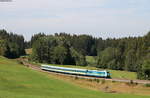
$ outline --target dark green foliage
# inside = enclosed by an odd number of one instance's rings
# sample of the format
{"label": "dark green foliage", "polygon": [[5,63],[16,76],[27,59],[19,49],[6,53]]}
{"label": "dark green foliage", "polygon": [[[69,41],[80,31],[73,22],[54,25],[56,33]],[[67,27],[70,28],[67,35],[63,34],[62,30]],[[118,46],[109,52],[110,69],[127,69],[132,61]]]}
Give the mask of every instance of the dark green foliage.
{"label": "dark green foliage", "polygon": [[39,33],[34,35],[33,35],[30,42],[27,43],[28,47],[32,47],[33,43],[39,39],[40,38],[46,36],[44,33]]}
{"label": "dark green foliage", "polygon": [[33,59],[42,62],[58,64],[62,64],[81,65],[87,65],[85,58],[85,56],[97,56],[97,65],[93,65],[100,68],[105,68],[119,70],[124,70],[137,72],[137,77],[140,79],[149,79],[149,75],[148,66],[150,66],[149,62],[150,58],[150,31],[148,34],[142,37],[132,37],[117,39],[113,39],[107,38],[109,39],[104,40],[101,38],[93,38],[92,36],[86,35],[72,35],[64,33],[60,33],[60,34],[56,33],[54,36],[50,36],[43,34],[39,33],[39,34],[33,36],[31,42],[33,45],[33,56],[32,54]]}
{"label": "dark green foliage", "polygon": [[100,52],[98,62],[99,67],[98,65],[98,67],[102,68],[117,69],[122,69],[122,66],[120,66],[120,58],[121,54],[119,50],[120,49],[114,48],[109,47],[104,50],[105,51]]}
{"label": "dark green foliage", "polygon": [[46,37],[40,38],[34,42],[33,47],[32,59],[35,61],[38,61],[42,63],[43,62],[48,63],[52,62],[52,54],[53,48],[56,46],[57,42],[56,44],[56,39],[50,36],[48,37]]}
{"label": "dark green foliage", "polygon": [[93,46],[94,42],[94,38],[93,40],[92,36],[85,35],[81,35],[77,37],[74,37],[73,42],[72,43],[74,48],[77,50],[82,52],[82,54],[87,55],[92,55],[96,53],[93,53],[96,47]]}
{"label": "dark green foliage", "polygon": [[54,62],[56,62],[58,64],[64,64],[66,59],[68,59],[67,56],[67,49],[65,47],[61,46],[56,46],[53,50],[53,54],[52,54]]}
{"label": "dark green foliage", "polygon": [[4,55],[3,56],[5,55],[8,48],[7,47],[7,41],[5,40],[0,40],[0,55]]}
{"label": "dark green foliage", "polygon": [[145,87],[150,87],[150,84],[144,84]]}
{"label": "dark green foliage", "polygon": [[98,67],[102,68],[117,69],[122,70],[133,71],[137,72],[137,77],[140,79],[149,79],[150,75],[149,69],[150,65],[149,61],[150,59],[150,31],[146,36],[142,37],[132,38],[133,37],[118,39],[108,39],[103,41],[101,40],[100,42],[102,46],[100,48],[98,52],[99,52],[98,59]]}
{"label": "dark green foliage", "polygon": [[104,40],[101,38],[93,38],[92,36],[86,35],[72,35],[64,33],[60,33],[60,34],[56,33],[54,36],[50,35],[46,35],[43,33],[36,34],[30,39],[32,40],[28,42],[24,42],[24,37],[20,35],[17,35],[12,33],[8,33],[4,30],[0,30],[0,55],[10,58],[16,58],[20,56],[25,54],[25,48],[31,48],[32,46],[33,52],[31,56],[32,60],[43,63],[63,64],[68,65],[80,65],[84,66],[87,65],[86,59],[85,56],[97,56],[97,65],[93,65],[100,68],[104,68],[120,70],[124,70],[137,72],[137,78],[140,79],[150,79],[150,32],[146,35],[142,37],[132,37],[117,39],[113,39],[107,38],[109,39]]}
{"label": "dark green foliage", "polygon": [[20,56],[25,54],[25,50],[23,49],[25,49],[24,42],[24,37],[20,35],[18,35],[11,33],[6,33],[8,32],[4,30],[0,30],[0,55],[10,58],[16,58]]}
{"label": "dark green foliage", "polygon": [[84,65],[85,67],[86,63],[85,56],[81,54],[78,53],[75,49],[71,48],[69,43],[71,43],[67,41],[69,40],[67,40],[63,37],[59,36],[44,36],[46,37],[42,37],[35,41],[33,45],[33,49],[32,58],[35,62],[36,61],[43,63],[43,62],[46,63],[60,64],[71,65]]}
{"label": "dark green foliage", "polygon": [[75,64],[78,65],[84,66],[87,65],[86,59],[85,56],[75,50],[76,49],[71,48],[71,54],[75,61]]}
{"label": "dark green foliage", "polygon": [[141,79],[145,79],[150,80],[150,59],[148,60],[144,60],[144,62],[141,68],[138,73],[139,77],[137,78]]}
{"label": "dark green foliage", "polygon": [[134,71],[136,68],[136,54],[135,56],[136,52],[132,49],[128,51],[125,57],[125,70],[132,71]]}

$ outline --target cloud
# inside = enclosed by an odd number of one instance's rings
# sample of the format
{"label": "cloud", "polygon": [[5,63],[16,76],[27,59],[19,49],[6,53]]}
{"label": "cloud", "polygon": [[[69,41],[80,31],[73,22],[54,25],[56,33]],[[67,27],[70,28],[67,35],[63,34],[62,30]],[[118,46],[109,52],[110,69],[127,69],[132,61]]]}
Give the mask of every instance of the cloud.
{"label": "cloud", "polygon": [[0,13],[1,11],[0,20],[0,28],[4,28],[10,31],[17,32],[17,33],[25,35],[26,39],[29,40],[31,36],[35,33],[42,32],[46,32],[50,34],[57,32],[63,32],[81,34],[89,34],[105,38],[109,37],[113,37],[136,36],[143,35],[150,29],[149,24],[150,26],[150,12],[149,14],[150,7],[148,6],[147,6],[149,1],[147,0],[128,0],[124,1],[120,0],[29,0],[14,0],[14,2],[8,3],[0,3]]}

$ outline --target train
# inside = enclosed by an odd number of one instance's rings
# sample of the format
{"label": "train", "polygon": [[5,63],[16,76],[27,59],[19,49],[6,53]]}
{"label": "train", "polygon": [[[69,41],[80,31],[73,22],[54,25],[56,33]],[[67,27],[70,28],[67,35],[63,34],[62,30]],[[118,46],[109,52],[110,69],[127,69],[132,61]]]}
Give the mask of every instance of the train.
{"label": "train", "polygon": [[73,75],[86,76],[92,77],[107,78],[111,78],[110,73],[109,71],[105,70],[101,71],[97,70],[91,70],[85,69],[73,68],[61,67],[49,65],[41,65],[41,69],[47,71],[60,73]]}

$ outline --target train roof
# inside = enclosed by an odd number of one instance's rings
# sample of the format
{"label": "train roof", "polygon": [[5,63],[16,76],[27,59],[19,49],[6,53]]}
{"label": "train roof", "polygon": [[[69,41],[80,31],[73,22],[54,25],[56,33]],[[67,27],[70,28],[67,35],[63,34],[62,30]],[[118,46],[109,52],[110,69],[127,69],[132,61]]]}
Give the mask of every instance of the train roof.
{"label": "train roof", "polygon": [[82,69],[74,68],[62,67],[55,66],[49,65],[41,65],[47,67],[56,68],[65,69],[63,68],[67,69],[78,70],[85,70],[87,69]]}
{"label": "train roof", "polygon": [[108,72],[105,70],[100,70],[102,71],[98,70],[91,70],[85,69],[73,68],[61,67],[49,65],[44,65],[44,64],[40,66],[44,67],[48,67],[55,68],[66,69],[75,70],[86,71],[86,70],[91,71],[95,71],[104,72]]}

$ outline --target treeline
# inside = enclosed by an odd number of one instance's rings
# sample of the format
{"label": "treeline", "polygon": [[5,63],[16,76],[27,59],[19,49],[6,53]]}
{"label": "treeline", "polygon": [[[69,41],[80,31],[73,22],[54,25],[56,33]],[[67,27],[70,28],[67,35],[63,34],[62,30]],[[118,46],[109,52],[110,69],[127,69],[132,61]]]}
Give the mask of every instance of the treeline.
{"label": "treeline", "polygon": [[14,33],[9,33],[5,30],[0,30],[0,55],[3,56],[7,57],[8,58],[18,58],[20,56],[25,54],[24,38],[22,35],[12,34]]}
{"label": "treeline", "polygon": [[101,51],[99,51],[98,58],[98,63],[99,67],[104,68],[116,69],[120,70],[137,71],[139,67],[139,63],[140,65],[148,56],[150,52],[149,49],[149,43],[150,39],[148,37],[150,36],[150,32],[149,34],[143,37],[134,38],[128,37],[130,38],[116,39],[108,39],[103,42],[106,44],[105,48]]}
{"label": "treeline", "polygon": [[150,31],[148,34],[143,37],[139,37],[135,38],[132,37],[119,39],[110,39],[104,40],[105,48],[101,51],[99,51],[98,58],[98,67],[103,68],[113,69],[118,70],[122,70],[133,71],[138,73],[138,75],[137,75],[139,79],[150,79]]}
{"label": "treeline", "polygon": [[87,64],[86,60],[86,56],[95,56],[97,57],[96,61],[97,61],[96,67],[101,68],[107,69],[122,70],[132,71],[137,72],[139,80],[140,79],[150,79],[150,32],[146,35],[142,37],[132,37],[116,39],[108,39],[104,40],[101,38],[95,38],[89,35],[72,35],[64,33],[57,33],[54,35],[46,35],[43,33],[36,34],[32,36],[31,41],[27,42],[24,42],[24,36],[11,33],[9,33],[4,30],[0,30],[0,55],[10,58],[16,58],[20,56],[25,54],[25,48],[32,48],[33,51],[31,57],[32,60],[38,62],[45,63],[58,64],[73,65],[77,65],[86,66]]}
{"label": "treeline", "polygon": [[[97,55],[96,44],[97,39],[92,37],[93,36],[85,35],[79,35],[81,36],[67,34],[65,33],[59,33],[61,34],[55,33],[55,35],[51,35],[49,36],[52,36],[56,38],[57,40],[62,39],[67,44],[71,47],[72,47],[82,54],[85,55],[89,55],[93,56]],[[43,37],[47,36],[48,37],[49,35],[45,35],[44,33],[38,33],[40,34],[36,34],[33,36],[32,37],[30,43],[29,41],[27,46],[29,47],[32,47],[34,42],[40,38]]]}
{"label": "treeline", "polygon": [[124,70],[138,72],[138,78],[141,79],[150,79],[150,31],[148,34],[142,37],[133,37],[117,39],[108,39],[104,40],[101,38],[95,38],[91,36],[87,35],[72,35],[64,33],[60,33],[60,34],[56,33],[55,35],[46,35],[42,33],[37,34],[32,37],[30,44],[32,46],[33,50],[32,59],[36,61],[47,63],[59,64],[76,65],[81,65],[86,66],[87,62],[86,64],[85,56],[97,56],[97,63],[96,67],[101,68],[107,69]]}
{"label": "treeline", "polygon": [[[85,66],[86,64],[85,56],[77,50],[71,46],[67,38],[63,36],[56,36],[48,35],[48,36],[41,34],[37,35],[35,35],[35,37],[30,41],[34,43],[32,43],[32,47],[33,49],[32,54],[31,56],[32,60],[37,61],[43,63],[59,64],[72,65],[81,65]],[[40,35],[43,37],[35,38]]]}

